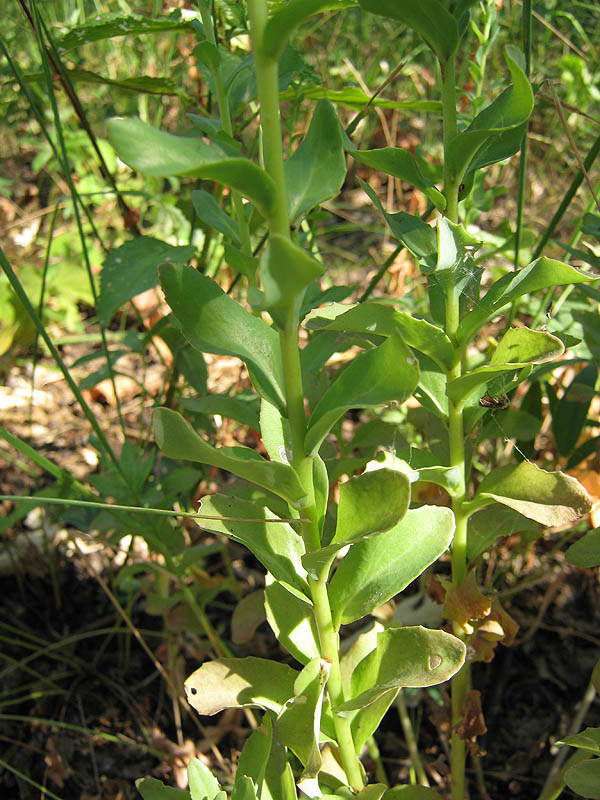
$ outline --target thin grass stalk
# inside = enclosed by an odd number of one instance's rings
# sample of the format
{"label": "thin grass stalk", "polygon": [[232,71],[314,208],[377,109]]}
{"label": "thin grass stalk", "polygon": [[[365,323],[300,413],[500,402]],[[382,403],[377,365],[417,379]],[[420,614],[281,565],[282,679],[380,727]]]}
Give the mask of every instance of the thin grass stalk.
{"label": "thin grass stalk", "polygon": [[[70,101],[82,127],[88,136],[99,161],[99,167],[102,175],[112,187],[116,195],[118,204],[125,222],[125,227],[131,228],[140,236],[140,232],[135,224],[130,224],[134,218],[134,215],[122,196],[110,171],[107,166],[94,134],[88,122],[87,118],[68,75],[63,65],[57,50],[47,28],[40,15],[34,0],[33,5],[33,15],[24,0],[17,0],[34,33],[38,36],[39,25],[40,21],[50,46],[48,50],[44,47],[40,36],[39,40],[40,54],[47,59],[54,73],[59,79]],[[37,24],[33,16],[37,17]]]}
{"label": "thin grass stalk", "polygon": [[[55,49],[35,2],[33,6],[36,26],[35,31],[38,38],[40,55],[46,80],[48,95],[52,108],[58,142],[61,154],[60,164],[72,198],[74,213],[84,259],[95,307],[97,307],[97,294],[87,246],[87,241],[83,227],[78,204],[69,167],[68,153],[63,133],[62,125],[55,94],[50,71],[49,53],[44,44],[43,35],[47,38],[51,47]],[[100,331],[107,369],[115,397],[116,408],[122,435],[125,439],[125,424],[122,414],[120,401],[116,386],[114,372],[103,327],[100,325]]]}
{"label": "thin grass stalk", "polygon": [[540,256],[555,230],[558,226],[585,177],[585,172],[589,172],[600,150],[600,134],[595,140],[583,161],[583,170],[579,169],[575,174],[556,211],[552,217],[534,250],[532,258],[535,259]]}
{"label": "thin grass stalk", "polygon": [[[514,256],[514,267],[515,271],[519,269],[520,246],[526,188],[528,144],[528,123],[526,123],[526,129],[521,143],[518,176],[517,213],[515,231]],[[531,0],[523,0],[521,33],[522,47],[525,57],[525,74],[529,80],[531,69],[532,25]],[[510,317],[514,316],[515,308],[513,304]]]}

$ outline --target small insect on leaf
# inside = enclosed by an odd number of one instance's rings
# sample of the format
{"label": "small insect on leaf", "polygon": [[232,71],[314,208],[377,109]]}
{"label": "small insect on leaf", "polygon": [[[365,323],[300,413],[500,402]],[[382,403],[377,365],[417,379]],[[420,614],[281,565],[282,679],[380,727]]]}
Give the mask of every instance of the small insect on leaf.
{"label": "small insect on leaf", "polygon": [[497,410],[508,408],[510,401],[506,394],[496,396],[492,396],[487,393],[479,400],[479,405],[484,408],[489,408]]}

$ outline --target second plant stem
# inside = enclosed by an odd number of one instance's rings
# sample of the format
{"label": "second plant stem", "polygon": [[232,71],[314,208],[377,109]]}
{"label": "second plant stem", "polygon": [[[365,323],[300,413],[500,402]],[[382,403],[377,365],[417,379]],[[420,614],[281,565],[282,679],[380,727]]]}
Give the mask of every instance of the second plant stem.
{"label": "second plant stem", "polygon": [[[467,569],[466,546],[468,516],[464,508],[466,498],[466,470],[463,413],[462,405],[458,405],[448,399],[450,466],[458,468],[461,477],[459,486],[452,499],[452,507],[455,518],[455,530],[451,555],[453,587],[457,587],[465,580]],[[446,201],[445,215],[450,222],[458,224],[459,177],[450,171],[448,155],[449,145],[457,133],[455,61],[453,56],[441,63],[444,159],[444,193]],[[470,687],[470,666],[466,663],[451,680],[452,729],[451,740],[451,779],[453,800],[465,800],[465,770],[466,750],[465,741],[455,729],[462,719],[464,706]],[[462,376],[462,349],[455,340],[460,320],[460,292],[453,284],[447,289],[445,330],[454,348],[454,359],[452,367],[447,374],[447,383]],[[464,639],[464,631],[455,625],[454,634]]]}

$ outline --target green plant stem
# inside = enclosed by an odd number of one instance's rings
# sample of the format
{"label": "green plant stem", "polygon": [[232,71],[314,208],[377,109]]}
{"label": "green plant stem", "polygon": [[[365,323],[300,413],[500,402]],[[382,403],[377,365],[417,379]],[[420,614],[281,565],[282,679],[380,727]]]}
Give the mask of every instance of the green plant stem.
{"label": "green plant stem", "polygon": [[457,176],[450,171],[447,155],[449,144],[458,133],[456,105],[455,60],[455,56],[451,55],[444,64],[440,62],[442,85],[443,137],[444,157],[444,193],[446,201],[445,215],[453,222],[458,222],[458,183]]}
{"label": "green plant stem", "polygon": [[[465,578],[467,569],[466,548],[467,516],[462,506],[466,498],[464,430],[462,405],[458,406],[449,400],[449,430],[450,466],[458,467],[461,475],[461,484],[451,502],[456,524],[451,557],[453,586],[458,586]],[[449,144],[457,134],[455,60],[452,56],[446,63],[441,65],[442,81],[444,163],[444,193],[446,200],[445,216],[453,223],[458,223],[458,193],[457,176],[452,173],[447,165]],[[465,769],[466,751],[465,742],[454,729],[462,717],[462,711],[469,690],[470,676],[468,665],[466,663],[451,680],[452,712],[451,765],[452,800],[465,800]],[[446,332],[454,347],[454,362],[447,374],[448,383],[462,375],[462,349],[456,344],[456,335],[460,319],[460,293],[454,285],[448,289],[446,301]],[[464,632],[455,626],[454,634],[464,639]]]}
{"label": "green plant stem", "polygon": [[[265,169],[274,181],[277,193],[275,209],[268,221],[270,233],[290,238],[290,224],[288,215],[279,106],[278,61],[266,55],[263,46],[264,29],[267,19],[267,0],[249,0],[247,4],[254,54],[261,122],[263,157]],[[292,450],[291,462],[307,492],[308,501],[302,512],[310,523],[303,525],[303,536],[308,551],[320,548],[320,533],[315,498],[313,471],[314,459],[307,454],[304,443],[306,419],[298,337],[298,321],[293,310],[280,331],[280,344],[283,368],[286,403]],[[328,568],[317,579],[309,578],[309,584],[313,601],[313,612],[318,630],[322,658],[329,662],[330,669],[327,689],[333,709],[342,705],[345,700],[341,676],[338,633],[334,628],[327,590]],[[356,754],[349,720],[334,713],[333,717],[342,765],[352,790],[358,793],[364,786],[362,770]]]}
{"label": "green plant stem", "polygon": [[[317,580],[309,579],[309,583],[314,605],[314,614],[318,629],[321,648],[321,655],[330,665],[330,672],[327,684],[328,692],[333,710],[344,702],[344,697],[339,657],[339,645],[338,636],[333,624],[327,591],[326,579],[327,571]],[[349,719],[338,715],[334,710],[333,717],[343,767],[352,789],[357,792],[363,788],[364,784],[361,770],[355,751]]]}
{"label": "green plant stem", "polygon": [[427,778],[419,752],[417,742],[402,690],[401,688],[395,702],[402,727],[411,762],[417,777],[418,783],[423,786],[429,786],[429,782]]}
{"label": "green plant stem", "polygon": [[267,15],[267,6],[265,0],[248,0],[247,6],[254,52],[255,69],[256,71],[262,135],[262,149],[265,168],[276,184],[277,198],[275,210],[269,219],[269,228],[271,233],[277,233],[289,238],[290,233],[286,194],[279,106],[278,67],[277,61],[265,55],[262,44]]}

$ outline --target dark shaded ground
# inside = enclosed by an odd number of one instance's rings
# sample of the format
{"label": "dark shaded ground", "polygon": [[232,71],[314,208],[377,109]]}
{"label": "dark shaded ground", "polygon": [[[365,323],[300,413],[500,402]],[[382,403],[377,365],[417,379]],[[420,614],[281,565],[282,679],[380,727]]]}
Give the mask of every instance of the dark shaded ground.
{"label": "dark shaded ground", "polygon": [[[46,555],[28,556],[26,567],[0,577],[0,635],[2,639],[1,686],[5,701],[0,720],[0,757],[13,768],[0,770],[0,796],[5,800],[37,798],[41,792],[16,773],[45,786],[63,800],[135,798],[134,778],[146,775],[157,775],[173,785],[179,756],[194,750],[178,741],[172,706],[156,668],[128,632],[98,582],[88,576],[79,556],[65,557],[63,546]],[[481,690],[488,732],[479,743],[487,750],[482,765],[490,798],[536,798],[552,760],[551,743],[567,732],[600,649],[597,631],[600,590],[596,574],[571,568],[553,583],[546,581],[518,594],[508,609],[521,622],[520,645],[497,649],[493,663],[474,666],[474,685]],[[220,718],[203,719],[224,762],[219,764],[207,746],[206,733],[190,719],[182,719],[183,739],[196,741],[216,768],[228,771],[241,746],[246,725],[241,713],[233,712]],[[431,716],[440,710],[429,696],[421,707],[420,743],[433,785],[447,774],[447,736],[432,724]],[[383,762],[391,781],[407,779],[407,755],[396,713],[391,710],[378,736]],[[166,663],[159,617],[146,614],[139,602],[130,609],[133,620],[154,653]],[[196,666],[199,656],[184,633],[176,633],[173,640],[179,646],[178,665],[184,674]],[[215,628],[228,638],[229,615],[235,601],[226,595],[209,609]],[[274,640],[262,625],[247,651],[276,656]],[[581,727],[600,725],[600,704],[595,701]],[[236,548],[237,566],[253,575],[257,570],[249,555],[241,566]],[[538,619],[549,585],[552,598],[542,619]],[[533,570],[539,566],[538,559],[530,560]],[[118,599],[127,606],[127,599],[121,592]]]}

